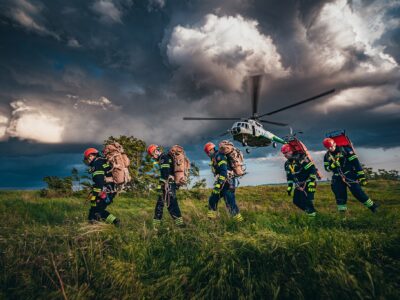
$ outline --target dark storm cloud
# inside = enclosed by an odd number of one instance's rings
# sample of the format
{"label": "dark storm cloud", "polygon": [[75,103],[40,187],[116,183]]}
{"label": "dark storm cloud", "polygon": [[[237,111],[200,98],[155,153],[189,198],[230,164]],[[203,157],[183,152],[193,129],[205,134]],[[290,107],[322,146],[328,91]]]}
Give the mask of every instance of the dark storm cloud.
{"label": "dark storm cloud", "polygon": [[[231,126],[231,122],[182,122],[183,115],[224,116],[248,116],[251,110],[249,94],[245,80],[248,74],[264,70],[268,74],[264,79],[259,112],[267,112],[335,87],[337,94],[298,108],[271,116],[271,120],[289,122],[295,130],[304,130],[304,141],[317,150],[326,130],[347,128],[358,146],[387,148],[399,146],[398,129],[400,111],[399,70],[399,5],[389,1],[301,1],[175,1],[139,1],[121,0],[63,1],[17,0],[0,3],[0,140],[0,153],[33,156],[55,153],[77,153],[89,145],[99,145],[108,135],[131,134],[148,141],[166,145],[176,143],[184,144],[194,159],[203,159],[203,154],[198,150],[207,139],[223,132]],[[242,36],[237,32],[226,39],[223,32],[230,33],[224,22],[247,30]],[[289,129],[270,126],[269,130],[279,135],[286,135]],[[251,153],[254,158],[277,150],[265,149]],[[357,34],[360,19],[364,28]],[[34,167],[25,160],[26,168]]]}

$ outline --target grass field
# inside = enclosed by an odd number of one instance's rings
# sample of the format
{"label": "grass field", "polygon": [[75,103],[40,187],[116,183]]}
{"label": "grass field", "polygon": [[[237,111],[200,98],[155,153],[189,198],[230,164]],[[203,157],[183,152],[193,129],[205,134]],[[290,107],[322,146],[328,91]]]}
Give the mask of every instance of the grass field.
{"label": "grass field", "polygon": [[216,222],[206,219],[208,190],[201,200],[190,199],[188,192],[181,196],[180,204],[187,227],[182,229],[176,228],[166,210],[161,230],[157,233],[152,231],[151,223],[155,201],[154,197],[146,199],[121,196],[108,209],[122,220],[122,228],[104,224],[88,225],[86,219],[88,204],[81,197],[41,199],[36,192],[0,191],[0,299],[233,299],[400,299],[400,186],[398,182],[371,182],[367,190],[371,198],[382,204],[378,213],[374,214],[353,199],[349,199],[349,211],[345,219],[339,216],[328,185],[321,185],[317,191],[315,204],[319,214],[315,220],[310,220],[292,204],[283,186],[241,187],[237,193],[237,202],[246,221],[239,225],[229,218],[222,202],[219,207],[220,217]]}

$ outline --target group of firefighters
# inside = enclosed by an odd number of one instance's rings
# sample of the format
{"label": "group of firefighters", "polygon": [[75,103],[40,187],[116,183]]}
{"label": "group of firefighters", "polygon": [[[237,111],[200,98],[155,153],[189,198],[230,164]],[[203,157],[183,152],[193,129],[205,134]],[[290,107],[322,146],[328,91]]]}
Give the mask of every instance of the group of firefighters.
{"label": "group of firefighters", "polygon": [[[325,170],[332,173],[331,187],[334,194],[339,212],[344,213],[347,209],[347,187],[354,197],[373,212],[377,211],[377,204],[366,195],[362,188],[367,183],[365,175],[357,156],[351,147],[337,146],[333,138],[324,138],[323,144],[327,151],[324,157],[324,164]],[[287,178],[287,192],[289,196],[293,196],[293,203],[311,218],[315,217],[317,213],[313,202],[316,190],[317,170],[313,162],[307,155],[300,153],[295,153],[289,144],[283,144],[281,151],[287,160],[284,166]],[[111,167],[105,158],[94,148],[89,148],[84,153],[84,161],[89,166],[93,181],[92,191],[90,195],[91,206],[89,212],[88,218],[90,222],[101,221],[116,225],[120,225],[120,220],[106,210],[107,206],[112,203],[116,193],[113,183],[107,181],[107,177],[111,176]],[[232,175],[231,168],[227,156],[219,151],[214,143],[208,142],[204,147],[204,151],[211,161],[210,165],[215,178],[214,186],[208,201],[208,210],[207,217],[212,220],[217,218],[217,206],[219,201],[222,197],[230,214],[235,221],[239,223],[244,220],[236,203],[235,192],[237,185],[237,179]],[[159,193],[154,212],[153,226],[156,231],[161,223],[165,204],[176,225],[180,227],[185,226],[177,199],[176,192],[179,187],[173,180],[174,169],[173,158],[169,153],[163,151],[161,147],[153,144],[147,148],[147,152],[158,164],[160,172],[159,184],[157,189]]]}

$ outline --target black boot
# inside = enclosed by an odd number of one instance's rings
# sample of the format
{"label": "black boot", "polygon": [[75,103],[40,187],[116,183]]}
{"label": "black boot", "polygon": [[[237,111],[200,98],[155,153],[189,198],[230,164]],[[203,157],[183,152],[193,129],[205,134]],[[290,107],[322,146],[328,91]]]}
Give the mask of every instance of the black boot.
{"label": "black boot", "polygon": [[377,213],[377,208],[379,207],[379,203],[378,205],[375,201],[374,204],[370,207],[369,208],[373,213]]}
{"label": "black boot", "polygon": [[113,223],[116,227],[120,227],[121,225],[120,219],[118,218],[116,218],[113,222]]}

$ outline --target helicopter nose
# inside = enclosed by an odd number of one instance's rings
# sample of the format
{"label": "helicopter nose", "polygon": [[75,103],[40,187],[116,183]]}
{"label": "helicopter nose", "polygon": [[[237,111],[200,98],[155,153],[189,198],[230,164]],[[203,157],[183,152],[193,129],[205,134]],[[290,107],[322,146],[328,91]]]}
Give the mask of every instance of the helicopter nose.
{"label": "helicopter nose", "polygon": [[232,133],[235,134],[239,134],[241,132],[241,128],[239,127],[235,127],[232,129]]}

